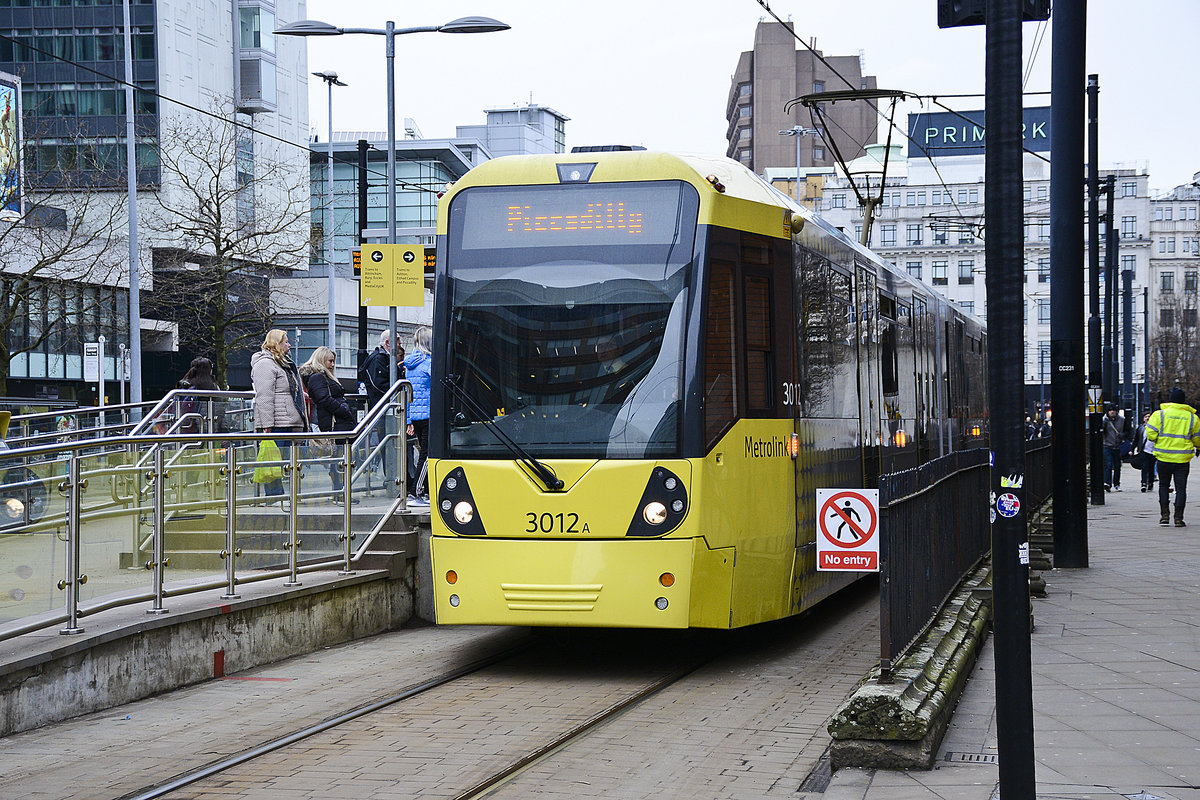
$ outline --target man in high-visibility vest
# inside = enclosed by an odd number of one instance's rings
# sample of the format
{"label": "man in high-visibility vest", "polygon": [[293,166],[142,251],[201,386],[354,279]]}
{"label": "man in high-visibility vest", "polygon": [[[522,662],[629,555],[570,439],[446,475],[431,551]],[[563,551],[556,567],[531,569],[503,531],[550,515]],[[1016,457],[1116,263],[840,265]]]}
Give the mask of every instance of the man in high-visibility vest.
{"label": "man in high-visibility vest", "polygon": [[1146,438],[1153,442],[1159,477],[1160,525],[1170,525],[1170,485],[1173,479],[1175,490],[1175,526],[1185,528],[1184,515],[1186,500],[1186,485],[1190,468],[1190,462],[1200,445],[1200,418],[1193,407],[1187,404],[1183,390],[1177,387],[1172,389],[1169,396],[1170,402],[1164,403],[1159,410],[1153,413],[1145,427]]}

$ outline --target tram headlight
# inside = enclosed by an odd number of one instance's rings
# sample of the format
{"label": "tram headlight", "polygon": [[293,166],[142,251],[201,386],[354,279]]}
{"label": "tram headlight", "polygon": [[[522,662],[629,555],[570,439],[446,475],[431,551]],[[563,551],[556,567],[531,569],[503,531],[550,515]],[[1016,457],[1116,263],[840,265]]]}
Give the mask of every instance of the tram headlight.
{"label": "tram headlight", "polygon": [[459,535],[474,536],[482,536],[486,534],[482,519],[473,496],[463,467],[455,467],[442,478],[438,487],[436,508],[440,519],[452,533]]}
{"label": "tram headlight", "polygon": [[684,481],[669,469],[656,465],[651,473],[642,496],[636,507],[626,535],[631,536],[661,536],[677,527],[685,517],[688,509],[687,488]]}
{"label": "tram headlight", "polygon": [[656,501],[652,501],[643,507],[643,517],[648,524],[656,526],[660,525],[667,520],[667,511],[666,507],[663,503]]}

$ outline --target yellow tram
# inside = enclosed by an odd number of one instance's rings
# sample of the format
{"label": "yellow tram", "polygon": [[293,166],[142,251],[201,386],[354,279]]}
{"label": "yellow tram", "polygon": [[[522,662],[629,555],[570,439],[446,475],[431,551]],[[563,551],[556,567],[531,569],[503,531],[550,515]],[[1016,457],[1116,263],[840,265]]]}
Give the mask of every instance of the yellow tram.
{"label": "yellow tram", "polygon": [[642,151],[504,157],[476,167],[444,194],[439,209],[429,473],[435,610],[437,623],[676,628],[731,628],[782,618],[808,608],[856,577],[815,568],[815,488],[872,486],[880,474],[980,443],[986,435],[986,333],[979,321],[959,311],[924,285],[876,257],[733,161]]}

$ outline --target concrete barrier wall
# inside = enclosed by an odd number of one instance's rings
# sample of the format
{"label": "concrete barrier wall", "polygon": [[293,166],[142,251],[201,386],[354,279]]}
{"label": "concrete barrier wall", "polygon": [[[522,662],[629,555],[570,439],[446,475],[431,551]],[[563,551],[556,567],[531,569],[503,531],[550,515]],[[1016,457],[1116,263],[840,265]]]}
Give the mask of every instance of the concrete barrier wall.
{"label": "concrete barrier wall", "polygon": [[415,604],[414,560],[408,559],[404,568],[337,577],[332,573],[311,573],[303,577],[304,586],[284,589],[261,587],[257,596],[228,601],[192,596],[173,598],[172,614],[147,616],[143,606],[122,611],[129,623],[108,626],[84,619],[89,632],[68,638],[51,629],[34,640],[44,646],[32,647],[0,664],[0,736],[40,726],[341,643],[399,628],[413,616]]}

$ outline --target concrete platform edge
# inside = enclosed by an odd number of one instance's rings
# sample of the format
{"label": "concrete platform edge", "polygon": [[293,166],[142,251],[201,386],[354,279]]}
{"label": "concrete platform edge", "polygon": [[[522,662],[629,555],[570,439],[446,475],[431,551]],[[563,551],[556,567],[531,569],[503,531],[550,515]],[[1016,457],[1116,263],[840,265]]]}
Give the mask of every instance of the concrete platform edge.
{"label": "concrete platform edge", "polygon": [[330,646],[395,629],[411,620],[416,603],[414,565],[410,558],[398,580],[393,570],[364,571],[341,577],[335,571],[306,573],[301,587],[284,587],[279,579],[246,586],[240,599],[223,600],[219,589],[170,599],[171,614],[147,616],[144,603],[85,618],[88,630],[78,636],[60,637],[57,627],[20,637],[20,655],[0,656],[0,737],[26,730]]}

